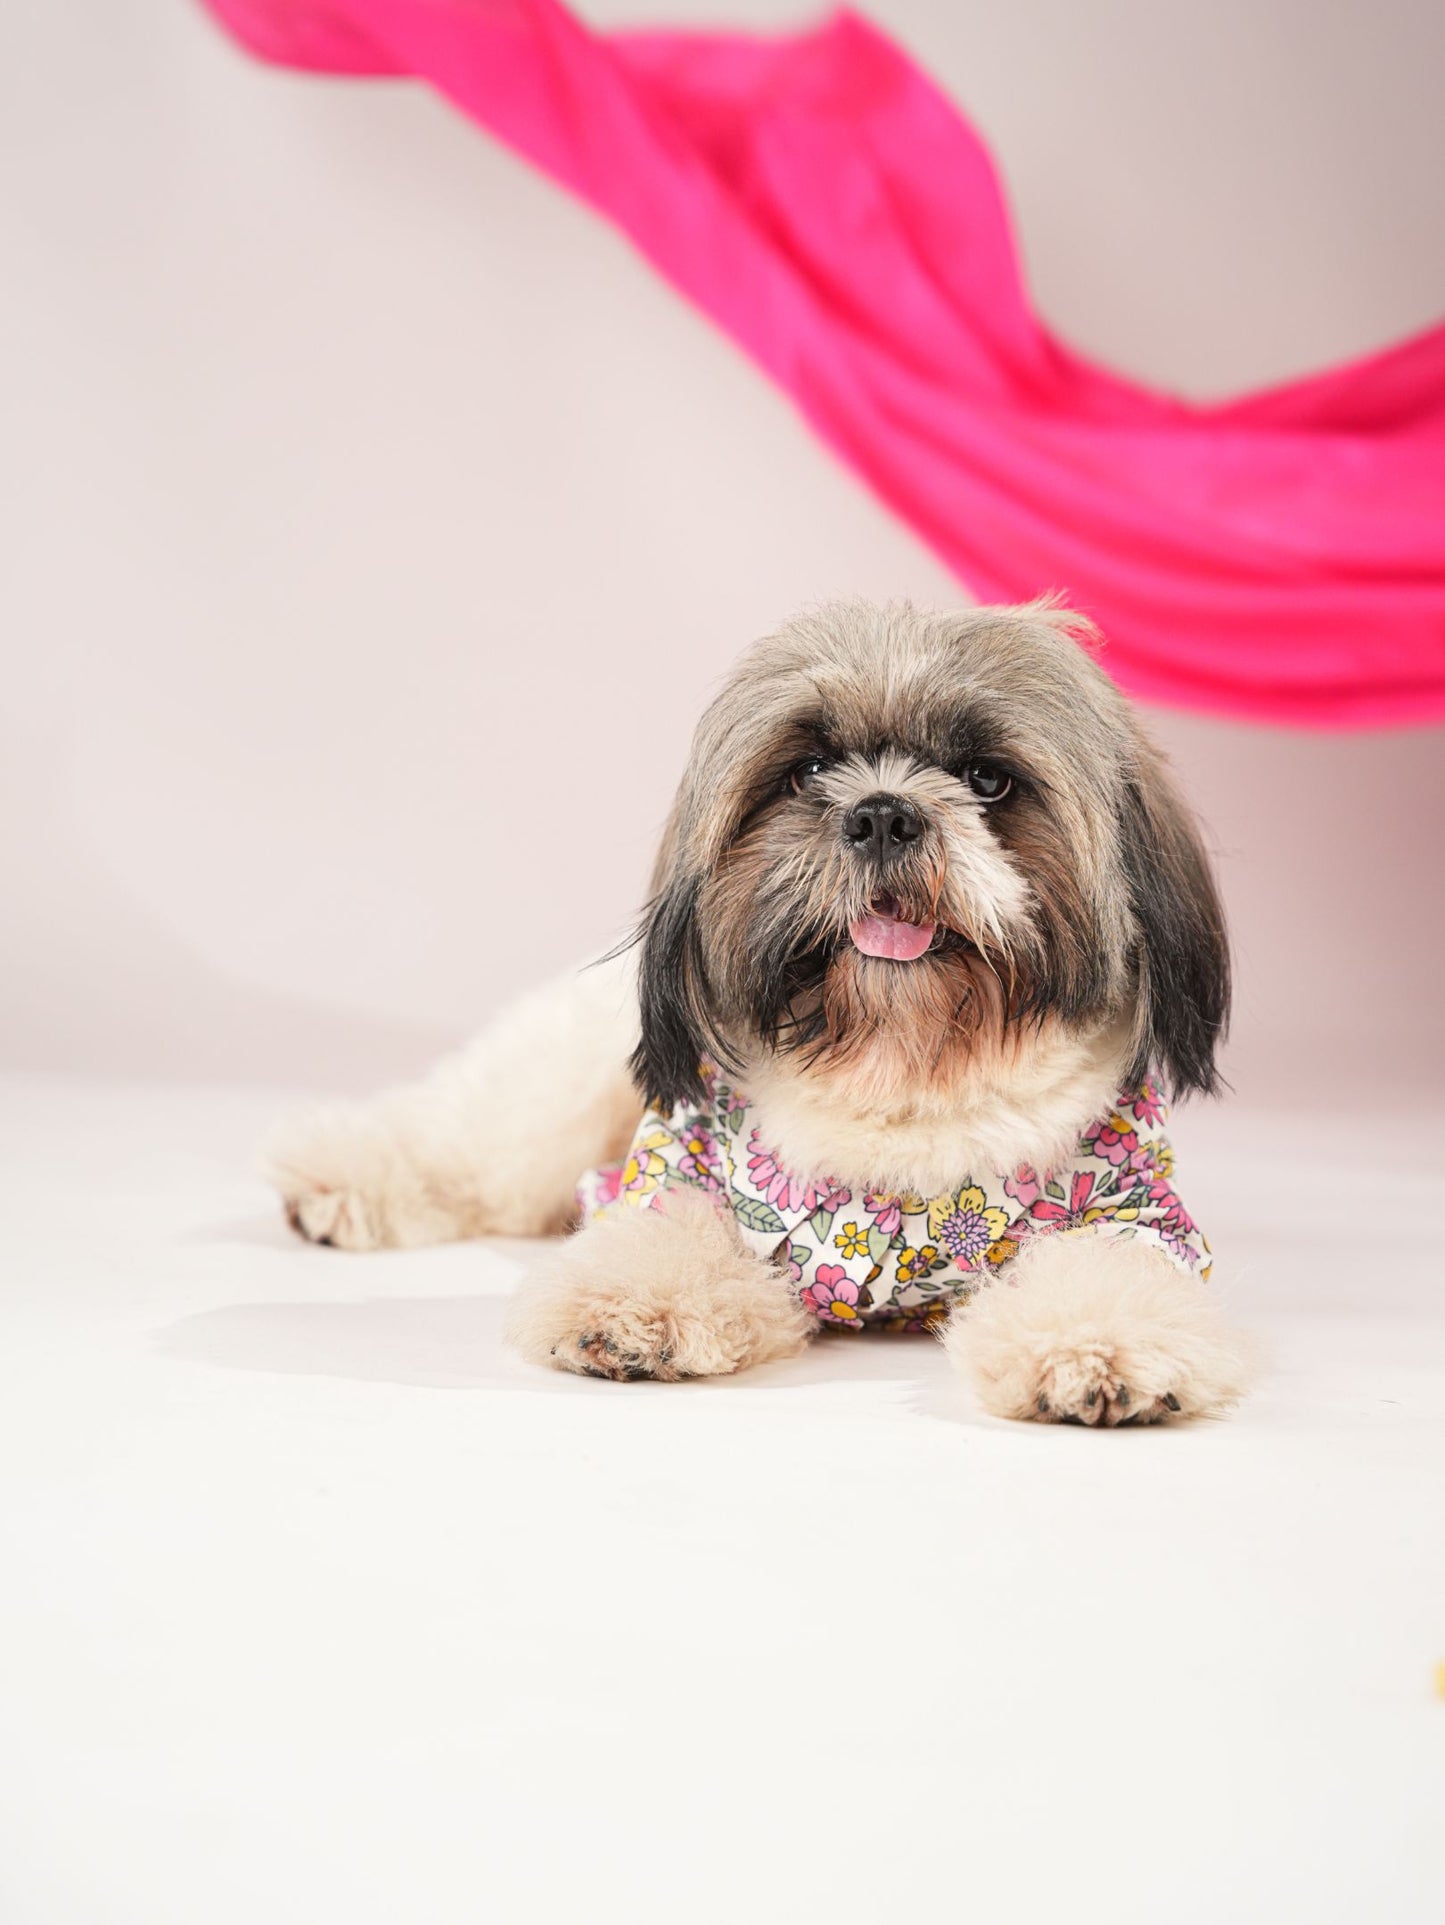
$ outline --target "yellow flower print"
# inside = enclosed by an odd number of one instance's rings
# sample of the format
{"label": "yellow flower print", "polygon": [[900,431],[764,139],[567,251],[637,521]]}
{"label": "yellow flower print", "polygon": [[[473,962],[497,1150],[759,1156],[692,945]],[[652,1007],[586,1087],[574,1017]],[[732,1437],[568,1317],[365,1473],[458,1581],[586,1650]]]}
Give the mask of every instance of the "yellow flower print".
{"label": "yellow flower print", "polygon": [[925,1244],[918,1248],[906,1246],[899,1252],[896,1267],[897,1280],[901,1285],[928,1275],[938,1255],[937,1245]]}
{"label": "yellow flower print", "polygon": [[1008,1223],[1007,1211],[987,1206],[983,1191],[974,1184],[957,1193],[934,1198],[928,1205],[928,1231],[961,1269],[972,1269],[991,1245],[1000,1239]]}
{"label": "yellow flower print", "polygon": [[654,1130],[635,1143],[623,1168],[620,1185],[622,1192],[634,1197],[648,1195],[657,1189],[662,1181],[667,1167],[664,1158],[657,1152],[670,1142],[671,1138],[666,1131]]}
{"label": "yellow flower print", "polygon": [[860,1229],[856,1222],[850,1222],[843,1225],[833,1239],[835,1246],[845,1258],[855,1258],[865,1254],[868,1247],[867,1232]]}
{"label": "yellow flower print", "polygon": [[1086,1226],[1100,1220],[1108,1220],[1126,1222],[1137,1219],[1140,1213],[1138,1207],[1126,1207],[1120,1204],[1106,1204],[1085,1209],[1082,1214],[1081,1225]]}

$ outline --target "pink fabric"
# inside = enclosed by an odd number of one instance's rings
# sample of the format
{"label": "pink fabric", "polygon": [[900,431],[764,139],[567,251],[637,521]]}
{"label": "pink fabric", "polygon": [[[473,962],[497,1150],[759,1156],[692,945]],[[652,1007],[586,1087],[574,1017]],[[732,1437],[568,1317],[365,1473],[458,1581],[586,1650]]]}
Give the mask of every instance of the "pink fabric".
{"label": "pink fabric", "polygon": [[1197,407],[1118,377],[1068,349],[1031,312],[995,171],[977,135],[927,77],[869,24],[847,11],[796,37],[661,33],[593,34],[552,0],[205,0],[245,45],[266,59],[328,72],[423,76],[475,119],[615,221],[645,255],[784,387],[822,438],[984,599],[1019,600],[1056,586],[1104,627],[1112,672],[1139,696],[1280,723],[1350,726],[1424,722],[1445,716],[1445,326],[1359,362],[1217,406]]}

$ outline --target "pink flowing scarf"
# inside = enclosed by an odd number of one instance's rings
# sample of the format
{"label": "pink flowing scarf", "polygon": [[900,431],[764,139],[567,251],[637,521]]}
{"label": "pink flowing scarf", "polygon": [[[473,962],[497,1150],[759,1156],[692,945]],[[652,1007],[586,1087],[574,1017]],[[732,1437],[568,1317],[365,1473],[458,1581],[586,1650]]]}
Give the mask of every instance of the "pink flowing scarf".
{"label": "pink flowing scarf", "polygon": [[416,75],[617,224],[656,267],[730,335],[789,393],[817,433],[985,600],[1019,600],[1056,587],[1105,629],[1110,669],[1139,696],[1278,723],[1352,727],[1428,722],[1445,716],[1445,326],[1366,359],[1217,406],[1195,406],[1121,378],[1069,350],[1030,309],[998,179],[979,137],[930,80],[871,25],[847,11],[798,36],[591,31],[550,0],[204,0],[242,43],[266,60],[332,73]]}

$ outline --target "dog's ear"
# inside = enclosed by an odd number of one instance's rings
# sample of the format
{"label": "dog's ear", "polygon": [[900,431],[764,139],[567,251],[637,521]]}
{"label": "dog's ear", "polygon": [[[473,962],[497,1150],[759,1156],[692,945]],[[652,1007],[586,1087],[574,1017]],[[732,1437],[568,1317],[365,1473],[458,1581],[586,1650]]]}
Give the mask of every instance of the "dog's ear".
{"label": "dog's ear", "polygon": [[706,1054],[718,1054],[698,921],[699,880],[672,872],[650,904],[641,927],[638,978],[642,1037],[631,1059],[631,1072],[643,1096],[663,1110],[703,1098],[701,1063]]}
{"label": "dog's ear", "polygon": [[1137,933],[1138,997],[1131,1082],[1156,1070],[1174,1095],[1217,1092],[1220,1084],[1215,1055],[1226,1034],[1230,1004],[1230,958],[1223,911],[1206,854],[1189,812],[1160,757],[1145,746],[1126,781],[1121,811],[1121,851]]}

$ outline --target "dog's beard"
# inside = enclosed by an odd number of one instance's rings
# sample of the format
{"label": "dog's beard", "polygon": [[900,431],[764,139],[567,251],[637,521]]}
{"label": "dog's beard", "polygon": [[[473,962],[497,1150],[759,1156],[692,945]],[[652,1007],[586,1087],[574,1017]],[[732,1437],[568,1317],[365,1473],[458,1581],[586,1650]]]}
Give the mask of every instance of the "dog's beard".
{"label": "dog's beard", "polygon": [[[908,1100],[909,1092],[953,1087],[984,1057],[994,1061],[1007,1045],[1011,1028],[1027,1020],[1031,981],[1014,956],[988,948],[956,925],[963,918],[949,908],[946,891],[927,877],[890,877],[886,891],[865,877],[835,900],[803,912],[764,893],[748,926],[738,1016],[766,1047],[826,1079],[847,1083],[854,1094],[882,1104]],[[885,906],[900,921],[934,925],[928,948],[913,961],[888,960],[863,953],[849,933],[857,919]]]}
{"label": "dog's beard", "polygon": [[795,1054],[806,1067],[868,1087],[877,1097],[895,1100],[909,1091],[954,1084],[982,1054],[996,1056],[1013,1016],[1007,982],[998,969],[975,945],[951,931],[941,929],[932,948],[916,961],[901,963],[866,956],[846,936],[834,942],[825,956],[815,955],[806,976],[801,959],[794,964],[791,992],[768,1041],[779,1051]]}

